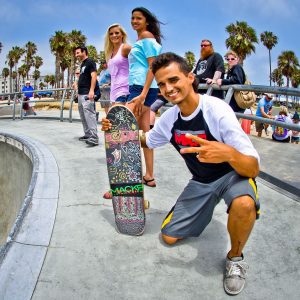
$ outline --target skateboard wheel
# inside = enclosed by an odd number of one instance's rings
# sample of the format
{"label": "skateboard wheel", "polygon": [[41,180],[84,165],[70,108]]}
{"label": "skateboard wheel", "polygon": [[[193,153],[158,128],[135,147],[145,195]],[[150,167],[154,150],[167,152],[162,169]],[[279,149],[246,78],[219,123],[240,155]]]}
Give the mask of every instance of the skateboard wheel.
{"label": "skateboard wheel", "polygon": [[150,207],[150,202],[148,200],[144,200],[144,207],[145,209],[149,209]]}

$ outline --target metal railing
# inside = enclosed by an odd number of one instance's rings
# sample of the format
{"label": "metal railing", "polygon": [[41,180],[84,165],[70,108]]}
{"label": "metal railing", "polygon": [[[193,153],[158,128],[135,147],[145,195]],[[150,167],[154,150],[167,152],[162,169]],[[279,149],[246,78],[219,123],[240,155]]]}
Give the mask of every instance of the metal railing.
{"label": "metal railing", "polygon": [[[13,106],[12,111],[12,118],[14,121],[17,117],[22,120],[24,119],[24,112],[23,105],[25,102],[30,103],[46,103],[60,102],[60,113],[59,120],[62,122],[64,119],[64,114],[65,102],[69,100],[71,108],[74,100],[75,93],[74,89],[70,88],[58,88],[60,89],[37,90],[29,91],[36,94],[41,93],[54,93],[56,98],[48,99],[43,99],[39,98],[39,99],[34,98],[33,100],[25,100],[25,95],[30,92],[22,92],[10,93],[0,94],[0,98],[13,98],[9,99],[0,101],[0,107],[5,107],[5,106],[9,107],[12,103]],[[72,122],[72,112],[73,111],[69,110],[69,121]],[[17,107],[18,103],[20,105],[19,109],[19,113],[17,113]],[[70,98],[65,97],[70,93]]]}
{"label": "metal railing", "polygon": [[[300,89],[295,88],[279,87],[274,87],[258,85],[237,85],[219,86],[215,84],[213,85],[199,84],[198,89],[207,90],[206,94],[210,95],[214,90],[218,90],[227,91],[224,101],[229,104],[230,101],[235,91],[252,91],[258,94],[268,93],[276,95],[280,95],[293,96],[300,97]],[[281,122],[276,121],[271,119],[260,117],[253,115],[249,115],[237,112],[235,113],[238,118],[251,120],[272,125],[297,131],[300,131],[300,125],[294,124],[289,124]]]}
{"label": "metal railing", "polygon": [[[202,89],[207,90],[206,94],[210,95],[215,90],[227,91],[224,101],[229,104],[231,98],[235,91],[252,91],[258,94],[269,93],[277,95],[295,96],[300,98],[300,89],[281,87],[275,87],[256,85],[232,85],[224,86],[199,84],[198,89]],[[29,100],[28,103],[51,102],[56,102],[60,101],[60,115],[59,119],[62,123],[64,119],[64,105],[66,101],[70,101],[68,121],[72,123],[73,117],[73,107],[75,92],[73,88],[62,88],[60,89],[38,90],[34,90],[33,93],[46,92],[56,92],[57,95],[62,94],[60,100],[55,99],[41,100]],[[13,104],[13,111],[12,118],[14,121],[17,117],[16,109],[18,103],[20,104],[19,119],[23,120],[23,112],[24,92],[19,92],[13,93],[0,94],[0,98],[13,96],[13,100],[0,101],[0,107]],[[256,115],[248,115],[241,113],[235,113],[238,118],[256,121],[293,130],[300,131],[300,125],[294,124],[288,124],[270,119],[254,116]],[[110,100],[99,100],[99,102],[110,102]],[[166,109],[171,106],[171,104],[167,104]],[[69,91],[70,98],[66,98]]]}

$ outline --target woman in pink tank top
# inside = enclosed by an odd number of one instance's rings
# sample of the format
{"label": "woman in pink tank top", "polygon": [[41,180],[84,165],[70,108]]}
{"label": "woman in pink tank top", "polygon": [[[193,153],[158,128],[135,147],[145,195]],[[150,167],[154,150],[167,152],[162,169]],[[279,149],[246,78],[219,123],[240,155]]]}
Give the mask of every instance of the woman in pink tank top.
{"label": "woman in pink tank top", "polygon": [[127,35],[124,29],[118,24],[112,24],[108,29],[106,33],[104,46],[105,50],[105,57],[108,65],[108,69],[111,76],[111,84],[110,99],[112,103],[117,102],[121,103],[125,103],[127,95],[129,94],[128,79],[129,72],[128,55],[132,47],[126,43]]}
{"label": "woman in pink tank top", "polygon": [[[118,24],[112,24],[107,30],[105,37],[105,42],[104,46],[105,52],[105,56],[107,63],[109,72],[111,76],[110,100],[112,104],[116,103],[125,105],[129,91],[128,78],[129,74],[129,70],[128,55],[132,47],[126,43],[127,39],[127,35],[124,29]],[[109,191],[102,196],[106,199],[111,199],[112,197],[111,192]]]}

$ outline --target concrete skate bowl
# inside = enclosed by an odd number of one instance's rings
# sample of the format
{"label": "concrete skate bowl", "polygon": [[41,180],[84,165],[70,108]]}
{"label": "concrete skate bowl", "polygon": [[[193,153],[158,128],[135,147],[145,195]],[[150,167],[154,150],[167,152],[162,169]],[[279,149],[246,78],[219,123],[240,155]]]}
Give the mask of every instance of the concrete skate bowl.
{"label": "concrete skate bowl", "polygon": [[[0,290],[3,297],[6,293],[12,295],[12,290],[19,290],[25,288],[28,294],[32,293],[42,265],[49,245],[55,219],[59,190],[59,176],[57,164],[55,159],[51,152],[41,143],[25,136],[18,136],[11,134],[0,132]],[[26,287],[21,283],[26,281]]]}

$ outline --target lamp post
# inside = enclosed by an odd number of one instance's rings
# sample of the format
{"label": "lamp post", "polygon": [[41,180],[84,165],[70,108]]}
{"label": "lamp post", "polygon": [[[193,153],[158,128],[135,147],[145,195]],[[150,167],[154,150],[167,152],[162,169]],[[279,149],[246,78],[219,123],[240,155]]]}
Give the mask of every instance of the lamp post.
{"label": "lamp post", "polygon": [[3,45],[1,41],[0,44],[0,54],[2,51]]}

